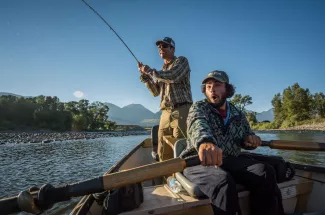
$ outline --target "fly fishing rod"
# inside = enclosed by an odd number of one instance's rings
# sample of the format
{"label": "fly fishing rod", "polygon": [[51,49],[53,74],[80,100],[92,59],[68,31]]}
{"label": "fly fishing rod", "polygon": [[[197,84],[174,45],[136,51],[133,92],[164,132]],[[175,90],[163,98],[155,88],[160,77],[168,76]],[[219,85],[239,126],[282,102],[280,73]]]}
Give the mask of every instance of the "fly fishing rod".
{"label": "fly fishing rod", "polygon": [[82,1],[96,14],[97,14],[98,17],[101,18],[102,21],[112,30],[121,41],[126,47],[133,56],[138,63],[139,63],[139,61],[130,49],[122,39],[117,33],[108,23],[99,13],[84,0],[80,0]]}

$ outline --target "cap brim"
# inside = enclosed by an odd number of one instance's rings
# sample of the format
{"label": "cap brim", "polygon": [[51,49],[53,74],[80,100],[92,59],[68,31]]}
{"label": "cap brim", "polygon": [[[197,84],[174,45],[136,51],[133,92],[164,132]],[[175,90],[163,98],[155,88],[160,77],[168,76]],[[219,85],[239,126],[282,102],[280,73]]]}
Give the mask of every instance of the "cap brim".
{"label": "cap brim", "polygon": [[202,81],[202,84],[205,84],[208,80],[213,79],[220,82],[225,83],[227,82],[221,79],[219,79],[215,77],[208,77],[206,78]]}
{"label": "cap brim", "polygon": [[157,46],[161,43],[164,43],[173,47],[175,47],[173,45],[167,42],[162,40],[158,40],[156,43],[156,47]]}

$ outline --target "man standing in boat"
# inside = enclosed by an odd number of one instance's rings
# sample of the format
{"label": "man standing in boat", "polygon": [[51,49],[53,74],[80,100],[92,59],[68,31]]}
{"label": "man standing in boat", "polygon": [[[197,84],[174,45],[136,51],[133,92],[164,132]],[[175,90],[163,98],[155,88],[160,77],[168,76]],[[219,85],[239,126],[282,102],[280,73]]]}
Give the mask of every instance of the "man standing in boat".
{"label": "man standing in boat", "polygon": [[160,120],[158,132],[158,153],[160,160],[162,160],[164,151],[163,142],[163,135],[172,135],[177,138],[181,138],[186,137],[186,121],[189,109],[193,102],[190,83],[190,67],[187,58],[183,56],[175,57],[175,43],[171,37],[165,37],[165,38],[156,42],[156,43],[160,57],[164,60],[164,64],[161,71],[159,71],[141,63],[138,64],[139,71],[141,72],[140,80],[144,83],[151,93],[155,97],[160,95],[160,110],[162,110],[162,114]]}
{"label": "man standing in boat", "polygon": [[228,75],[223,71],[216,70],[209,73],[202,83],[202,91],[205,95],[206,99],[194,103],[190,109],[187,121],[188,131],[187,147],[179,157],[184,158],[198,154],[202,165],[191,167],[184,169],[183,174],[191,181],[198,186],[203,193],[211,199],[214,214],[223,215],[234,215],[240,210],[239,205],[236,184],[242,184],[251,191],[250,199],[251,211],[253,215],[283,215],[282,197],[276,181],[276,173],[272,166],[261,163],[247,156],[241,155],[241,148],[248,149],[254,149],[261,145],[261,139],[253,133],[244,114],[226,99],[233,97],[235,90],[233,85],[229,83]]}

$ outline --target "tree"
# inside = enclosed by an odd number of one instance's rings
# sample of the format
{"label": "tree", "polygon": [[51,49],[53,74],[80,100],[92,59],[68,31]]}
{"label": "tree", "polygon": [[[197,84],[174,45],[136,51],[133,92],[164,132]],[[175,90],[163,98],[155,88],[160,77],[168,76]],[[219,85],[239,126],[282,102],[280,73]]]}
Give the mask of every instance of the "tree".
{"label": "tree", "polygon": [[252,97],[248,95],[243,96],[240,94],[235,94],[232,100],[229,101],[237,107],[237,108],[245,113],[246,113],[245,107],[252,104]]}
{"label": "tree", "polygon": [[325,116],[325,96],[322,92],[320,93],[315,93],[312,98],[312,102],[311,109],[312,109],[314,113],[314,117],[317,118],[324,118]]}
{"label": "tree", "polygon": [[251,125],[256,124],[258,122],[256,116],[256,112],[247,112],[246,115],[247,119],[250,124]]}
{"label": "tree", "polygon": [[286,112],[285,112],[283,107],[282,98],[279,92],[273,97],[272,102],[273,109],[274,115],[274,124],[276,128],[280,127],[283,122],[286,118]]}

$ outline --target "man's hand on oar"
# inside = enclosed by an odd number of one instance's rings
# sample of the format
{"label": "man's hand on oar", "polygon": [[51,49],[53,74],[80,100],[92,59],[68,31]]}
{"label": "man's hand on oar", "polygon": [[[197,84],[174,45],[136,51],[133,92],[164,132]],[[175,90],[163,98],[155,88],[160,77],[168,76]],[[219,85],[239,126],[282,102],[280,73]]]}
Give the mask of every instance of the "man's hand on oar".
{"label": "man's hand on oar", "polygon": [[262,142],[260,137],[255,135],[250,135],[245,139],[244,143],[247,147],[254,148],[255,148],[262,145]]}

